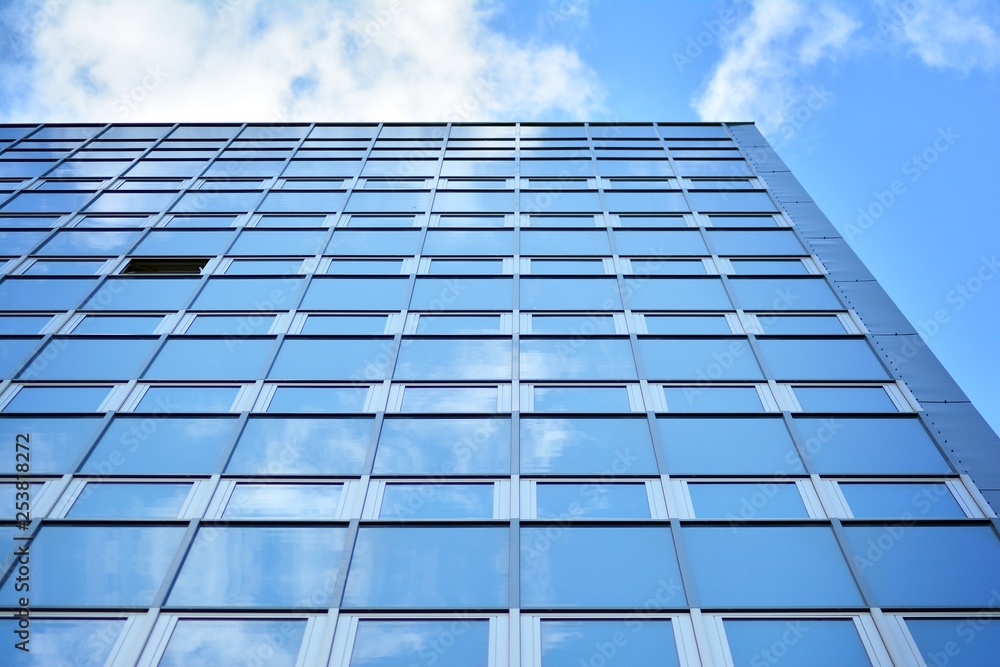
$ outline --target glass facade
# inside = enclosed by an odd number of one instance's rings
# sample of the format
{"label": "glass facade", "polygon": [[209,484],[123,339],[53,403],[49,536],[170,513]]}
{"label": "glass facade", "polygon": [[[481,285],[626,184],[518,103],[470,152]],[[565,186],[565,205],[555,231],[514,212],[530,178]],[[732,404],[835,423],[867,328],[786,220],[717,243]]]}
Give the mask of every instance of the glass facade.
{"label": "glass facade", "polygon": [[9,453],[0,457],[1,665],[270,665],[524,667],[834,665],[987,665],[1000,653],[1000,551],[996,513],[996,437],[945,411],[940,370],[906,383],[928,360],[925,351],[900,371],[892,346],[906,333],[848,252],[751,124],[521,124],[471,124],[2,126],[0,137],[0,431]]}

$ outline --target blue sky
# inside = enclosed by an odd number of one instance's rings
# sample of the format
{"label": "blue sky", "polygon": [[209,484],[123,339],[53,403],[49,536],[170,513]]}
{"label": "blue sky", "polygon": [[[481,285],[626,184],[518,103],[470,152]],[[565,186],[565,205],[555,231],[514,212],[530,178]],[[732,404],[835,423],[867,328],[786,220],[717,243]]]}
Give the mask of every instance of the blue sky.
{"label": "blue sky", "polygon": [[260,0],[145,0],[141,2],[86,0],[0,3],[0,27],[5,55],[0,65],[0,121],[397,120],[754,120],[996,430],[1000,430],[1000,393],[992,384],[1000,374],[995,331],[1000,323],[1000,223],[991,197],[1000,139],[996,127],[1000,102],[1000,4],[986,0],[882,0],[865,4],[840,0],[727,0],[684,2],[606,0],[426,1],[404,0],[267,2]]}

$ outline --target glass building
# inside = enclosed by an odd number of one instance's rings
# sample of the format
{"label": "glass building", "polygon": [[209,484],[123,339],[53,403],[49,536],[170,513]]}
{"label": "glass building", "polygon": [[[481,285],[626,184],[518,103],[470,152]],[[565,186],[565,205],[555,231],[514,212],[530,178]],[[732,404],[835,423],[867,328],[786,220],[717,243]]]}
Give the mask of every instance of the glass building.
{"label": "glass building", "polygon": [[393,667],[920,666],[983,667],[1000,661],[1000,529],[998,439],[752,124],[530,124],[45,125],[0,127],[0,481],[2,554],[0,665],[165,665]]}

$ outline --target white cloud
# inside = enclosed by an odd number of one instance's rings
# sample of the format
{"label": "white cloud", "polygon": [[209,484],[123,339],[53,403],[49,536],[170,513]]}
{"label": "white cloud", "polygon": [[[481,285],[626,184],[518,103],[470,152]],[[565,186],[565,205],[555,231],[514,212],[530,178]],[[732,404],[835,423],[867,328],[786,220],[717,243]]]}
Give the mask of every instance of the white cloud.
{"label": "white cloud", "polygon": [[837,59],[860,23],[831,3],[805,3],[798,0],[762,0],[754,4],[749,16],[720,40],[724,52],[704,89],[692,102],[702,120],[755,120],[764,133],[779,141],[790,137],[806,116],[816,111],[830,96],[826,91],[807,82],[805,74],[824,60]]}
{"label": "white cloud", "polygon": [[4,121],[65,121],[376,120],[474,120],[504,118],[586,117],[601,109],[604,93],[596,75],[571,48],[563,45],[520,42],[489,28],[490,5],[472,0],[437,0],[430,2],[371,0],[351,4],[309,0],[142,0],[50,0],[12,19],[11,43],[23,57],[6,59],[0,70],[5,83]]}
{"label": "white cloud", "polygon": [[893,38],[907,48],[928,66],[945,69],[952,69],[967,73],[978,68],[990,70],[1000,67],[1000,8],[993,2],[947,0],[909,0],[904,2],[883,3],[883,14],[879,22],[880,33]]}

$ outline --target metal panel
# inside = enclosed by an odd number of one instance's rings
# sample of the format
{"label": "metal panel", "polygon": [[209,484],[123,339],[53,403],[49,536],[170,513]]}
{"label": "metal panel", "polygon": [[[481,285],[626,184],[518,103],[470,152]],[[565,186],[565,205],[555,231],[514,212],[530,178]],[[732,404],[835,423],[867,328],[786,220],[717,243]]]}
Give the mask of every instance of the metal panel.
{"label": "metal panel", "polygon": [[814,202],[811,197],[791,172],[783,171],[779,172],[760,172],[761,178],[777,199],[785,206],[792,203],[803,203]]}
{"label": "metal panel", "polygon": [[875,278],[858,258],[846,241],[838,237],[806,237],[807,246],[822,262],[835,282],[846,281],[871,281]]}
{"label": "metal panel", "polygon": [[915,334],[916,330],[876,282],[837,282],[837,276],[831,273],[837,290],[857,313],[865,325],[872,334]]}
{"label": "metal panel", "polygon": [[1000,440],[971,403],[950,403],[923,403],[928,425],[948,456],[960,471],[968,474],[980,490],[986,493],[1000,489]]}
{"label": "metal panel", "polygon": [[914,396],[922,405],[928,401],[964,402],[970,400],[934,355],[925,342],[917,333],[896,335],[874,335],[872,339],[877,351],[887,362],[893,374],[904,382]]}

